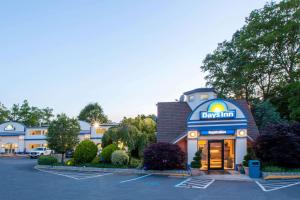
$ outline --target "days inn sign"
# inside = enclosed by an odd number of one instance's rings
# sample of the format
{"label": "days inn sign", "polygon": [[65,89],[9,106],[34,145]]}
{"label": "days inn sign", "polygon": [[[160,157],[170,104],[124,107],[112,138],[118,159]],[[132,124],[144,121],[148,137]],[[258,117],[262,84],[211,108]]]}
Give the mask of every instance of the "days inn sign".
{"label": "days inn sign", "polygon": [[202,120],[206,120],[223,119],[232,119],[236,118],[236,111],[234,110],[228,110],[228,108],[224,101],[220,100],[214,100],[216,101],[212,101],[208,107],[207,111],[204,111],[200,112],[200,119]]}

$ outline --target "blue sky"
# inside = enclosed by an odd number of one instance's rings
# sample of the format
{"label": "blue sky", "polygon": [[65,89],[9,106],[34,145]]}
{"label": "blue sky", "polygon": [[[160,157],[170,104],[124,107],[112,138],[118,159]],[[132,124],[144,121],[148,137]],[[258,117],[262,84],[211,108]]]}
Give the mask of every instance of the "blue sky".
{"label": "blue sky", "polygon": [[56,114],[63,112],[71,116],[77,116],[80,110],[89,102],[97,102],[101,104],[108,117],[114,121],[118,121],[125,116],[134,116],[138,114],[156,114],[156,103],[163,101],[174,101],[185,91],[205,86],[204,74],[200,69],[200,65],[206,54],[212,52],[216,47],[218,43],[230,38],[235,31],[243,26],[245,19],[253,9],[262,8],[266,1],[260,0],[214,0],[210,1],[198,0],[191,1],[159,0],[115,0],[111,1],[73,0],[66,1],[60,0],[47,0],[5,1],[0,0],[0,68],[1,72],[0,85],[0,102],[9,107],[14,103],[19,103],[26,99],[34,106],[44,107],[48,106],[53,108]]}

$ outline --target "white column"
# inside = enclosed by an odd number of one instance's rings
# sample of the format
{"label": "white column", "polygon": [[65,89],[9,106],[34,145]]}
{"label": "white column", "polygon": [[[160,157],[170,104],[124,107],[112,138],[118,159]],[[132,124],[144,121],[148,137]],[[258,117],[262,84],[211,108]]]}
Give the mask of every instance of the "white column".
{"label": "white column", "polygon": [[244,157],[247,153],[247,138],[245,137],[240,137],[242,138],[237,138],[236,141],[236,157],[235,161],[236,159],[236,164],[242,164]]}
{"label": "white column", "polygon": [[197,139],[188,139],[187,145],[188,163],[189,165],[192,161],[194,156],[198,149],[197,144]]}

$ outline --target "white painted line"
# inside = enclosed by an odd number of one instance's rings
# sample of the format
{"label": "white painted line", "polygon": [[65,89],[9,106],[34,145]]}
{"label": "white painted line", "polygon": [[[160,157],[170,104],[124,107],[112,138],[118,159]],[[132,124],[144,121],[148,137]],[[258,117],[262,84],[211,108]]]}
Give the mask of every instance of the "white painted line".
{"label": "white painted line", "polygon": [[[269,190],[265,189],[265,188],[262,184],[257,181],[255,181],[257,184],[263,191],[268,192],[277,190],[289,187],[300,184],[300,182],[293,183],[283,186],[278,187],[271,189],[267,189]],[[267,187],[272,187],[269,185],[271,184],[267,185]]]}
{"label": "white painted line", "polygon": [[50,171],[43,170],[36,168],[37,170],[48,173],[62,176],[70,178],[77,180],[81,180],[77,178],[72,176],[63,174]]}
{"label": "white painted line", "polygon": [[48,173],[62,176],[70,178],[77,180],[80,180],[93,178],[109,175],[114,174],[112,173],[108,173],[95,175],[93,176],[89,175],[84,177],[83,175],[83,178],[81,173],[80,175],[73,172],[69,173],[67,172],[68,174],[61,173],[45,170],[40,169],[36,168],[37,170]]}
{"label": "white painted line", "polygon": [[175,187],[179,187],[183,184],[191,180],[191,178],[189,178],[185,180],[176,185],[175,186]]}
{"label": "white painted line", "polygon": [[102,174],[88,177],[80,178],[79,177],[80,180],[93,178],[100,177],[108,175],[112,175],[114,173],[105,173],[107,174]]}
{"label": "white painted line", "polygon": [[131,179],[122,181],[119,183],[124,183],[137,180],[144,178],[145,178],[152,175],[153,174],[150,174],[142,176],[135,178]]}
{"label": "white painted line", "polygon": [[215,180],[216,179],[212,179],[210,183],[209,183],[203,188],[205,189],[211,185]]}

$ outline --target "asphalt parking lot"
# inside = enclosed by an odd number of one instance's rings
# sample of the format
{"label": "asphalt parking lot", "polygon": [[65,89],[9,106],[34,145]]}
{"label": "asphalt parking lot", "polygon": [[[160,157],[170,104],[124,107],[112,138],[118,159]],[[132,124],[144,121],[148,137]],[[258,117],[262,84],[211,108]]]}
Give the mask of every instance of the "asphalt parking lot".
{"label": "asphalt parking lot", "polygon": [[268,182],[261,180],[251,182],[233,181],[220,181],[209,179],[204,179],[200,177],[180,178],[151,175],[125,175],[108,173],[84,172],[77,172],[50,170],[37,170],[33,168],[37,160],[10,158],[0,158],[0,199],[11,200],[53,200],[61,199],[65,200],[74,199],[79,200],[110,199],[135,200],[139,199],[148,200],[159,199],[164,200],[173,199],[185,199],[194,200],[198,199],[213,200],[223,199],[240,200],[251,200],[249,199],[264,200],[268,199],[277,200],[300,200],[300,180],[280,180]]}

